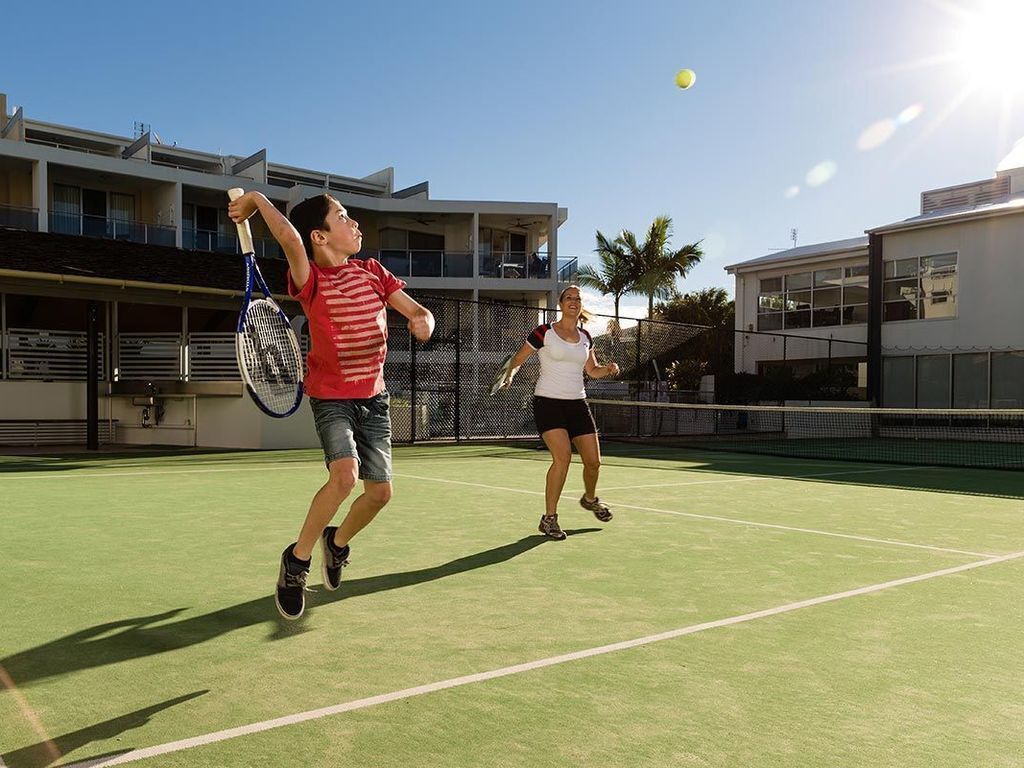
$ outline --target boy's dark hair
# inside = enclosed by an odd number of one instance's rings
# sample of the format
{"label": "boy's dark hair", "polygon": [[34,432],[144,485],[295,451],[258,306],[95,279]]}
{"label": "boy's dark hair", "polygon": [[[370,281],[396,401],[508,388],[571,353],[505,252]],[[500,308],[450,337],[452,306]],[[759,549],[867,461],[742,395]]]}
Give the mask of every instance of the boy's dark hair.
{"label": "boy's dark hair", "polygon": [[309,259],[313,260],[313,252],[311,238],[311,231],[316,230],[330,231],[330,225],[327,219],[331,202],[339,202],[334,198],[326,193],[305,199],[296,205],[291,211],[288,218],[299,233]]}

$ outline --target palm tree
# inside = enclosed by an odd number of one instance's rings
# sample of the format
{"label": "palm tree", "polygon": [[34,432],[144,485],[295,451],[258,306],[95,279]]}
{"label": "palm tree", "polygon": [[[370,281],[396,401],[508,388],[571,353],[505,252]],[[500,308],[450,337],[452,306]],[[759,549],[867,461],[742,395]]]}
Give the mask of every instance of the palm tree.
{"label": "palm tree", "polygon": [[576,278],[579,285],[599,291],[603,295],[612,295],[614,302],[614,327],[608,328],[613,334],[619,331],[619,307],[622,296],[632,291],[635,271],[633,262],[624,250],[619,239],[609,240],[602,232],[596,231],[596,252],[600,266],[584,265],[579,268]]}
{"label": "palm tree", "polygon": [[623,231],[618,240],[627,253],[634,268],[632,292],[648,296],[648,318],[653,316],[655,298],[666,300],[676,296],[676,279],[685,277],[693,267],[701,261],[703,253],[699,242],[685,245],[681,249],[673,250],[670,245],[672,234],[672,219],[667,216],[658,216],[653,221],[642,244],[638,242],[633,232]]}

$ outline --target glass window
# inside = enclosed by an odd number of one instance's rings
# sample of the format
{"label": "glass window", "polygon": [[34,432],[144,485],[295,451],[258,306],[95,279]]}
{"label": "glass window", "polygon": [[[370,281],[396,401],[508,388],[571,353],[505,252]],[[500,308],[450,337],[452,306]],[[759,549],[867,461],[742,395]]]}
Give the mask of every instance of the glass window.
{"label": "glass window", "polygon": [[885,282],[883,289],[883,301],[893,301],[903,299],[914,305],[918,297],[918,281],[916,277],[911,279],[891,280]]}
{"label": "glass window", "polygon": [[834,288],[816,288],[813,293],[813,305],[815,308],[820,307],[840,306],[841,302],[841,288],[836,287]]}
{"label": "glass window", "polygon": [[812,313],[813,326],[816,327],[841,325],[841,308],[837,306],[821,309],[815,309]]}
{"label": "glass window", "polygon": [[776,293],[782,291],[782,277],[777,277],[773,278],[760,279],[760,291],[763,293]]}
{"label": "glass window", "polygon": [[843,306],[843,324],[853,324],[866,323],[868,320],[868,307],[865,303],[864,305]]}
{"label": "glass window", "polygon": [[818,270],[814,272],[814,288],[825,287],[839,287],[842,283],[842,276],[843,272],[842,268],[832,268],[834,269]]}
{"label": "glass window", "polygon": [[788,329],[799,328],[807,328],[811,326],[811,312],[808,310],[798,310],[794,311],[786,311],[784,319],[784,327]]}
{"label": "glass window", "polygon": [[804,272],[785,276],[785,283],[787,291],[810,289],[811,285],[811,272]]}
{"label": "glass window", "polygon": [[784,308],[784,301],[781,293],[777,294],[769,294],[761,293],[758,298],[758,313],[764,313],[780,311]]}
{"label": "glass window", "polygon": [[924,355],[917,357],[917,408],[950,408],[950,354]]}
{"label": "glass window", "polygon": [[883,305],[883,321],[913,320],[917,318],[917,311],[915,305],[904,301],[898,302],[888,302]]}
{"label": "glass window", "polygon": [[843,294],[843,304],[847,305],[868,304],[868,286],[869,282],[868,265],[860,265],[846,266],[845,271]]}
{"label": "glass window", "polygon": [[988,408],[988,353],[973,353],[971,354],[957,354],[953,356],[953,408]]}
{"label": "glass window", "polygon": [[882,403],[884,407],[905,408],[914,408],[914,357],[906,357],[884,357],[882,361],[883,365],[882,388]]}
{"label": "glass window", "polygon": [[761,314],[758,317],[758,330],[763,331],[781,330],[783,326],[783,314],[780,312]]}
{"label": "glass window", "polygon": [[1024,351],[992,352],[991,357],[991,408],[1024,408]]}

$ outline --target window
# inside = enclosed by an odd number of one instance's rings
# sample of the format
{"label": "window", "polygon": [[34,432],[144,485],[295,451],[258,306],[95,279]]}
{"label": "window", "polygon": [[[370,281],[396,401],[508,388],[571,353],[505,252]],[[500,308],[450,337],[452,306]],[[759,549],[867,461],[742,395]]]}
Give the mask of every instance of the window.
{"label": "window", "polygon": [[883,320],[890,321],[957,317],[957,253],[948,253],[923,257],[886,261],[884,267],[883,304]]}
{"label": "window", "polygon": [[950,355],[946,354],[939,355],[923,355],[917,357],[917,400],[916,407],[921,408],[948,408],[950,404]]}
{"label": "window", "polygon": [[1012,352],[992,352],[991,357],[991,408],[1024,408],[1024,352],[1018,350]]}
{"label": "window", "polygon": [[988,353],[972,353],[953,355],[953,408],[988,408],[989,370]]}
{"label": "window", "polygon": [[758,302],[758,330],[767,331],[816,327],[824,327],[867,322],[868,264],[863,263],[761,279],[759,283]]}
{"label": "window", "polygon": [[883,357],[882,403],[885,407],[902,408],[914,408],[915,362],[912,356],[904,357]]}
{"label": "window", "polygon": [[784,307],[783,288],[783,277],[776,277],[759,280],[758,307],[758,330],[782,330],[782,312]]}
{"label": "window", "polygon": [[842,321],[844,325],[851,324],[866,323],[868,318],[868,296],[869,270],[867,264],[858,264],[844,267],[843,294],[843,314]]}

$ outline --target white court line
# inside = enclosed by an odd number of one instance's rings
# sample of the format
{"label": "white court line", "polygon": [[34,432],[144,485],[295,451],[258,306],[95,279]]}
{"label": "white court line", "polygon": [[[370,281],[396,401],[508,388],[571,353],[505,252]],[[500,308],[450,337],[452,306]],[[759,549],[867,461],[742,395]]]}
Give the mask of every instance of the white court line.
{"label": "white court line", "polygon": [[[630,490],[637,488],[651,488],[680,486],[772,480],[799,480],[810,478],[848,475],[853,474],[873,473],[929,469],[929,467],[915,466],[900,466],[898,467],[871,468],[807,474],[794,476],[758,476],[738,478],[733,477],[716,480],[705,480],[673,483],[651,484],[610,487],[602,486],[601,491]],[[692,470],[699,472],[708,470]]]}
{"label": "white court line", "polygon": [[[993,553],[984,553],[885,539],[774,524],[726,517],[674,511],[639,506],[614,502],[612,506],[684,517],[758,527],[862,541],[866,542],[982,557],[993,557]],[[481,484],[464,481],[460,481],[422,476],[404,474],[395,476],[443,483],[454,484],[533,495],[544,496],[543,492]],[[562,498],[575,498],[575,494],[563,493]],[[788,480],[793,478],[770,478]]]}
{"label": "white court line", "polygon": [[[81,479],[140,476],[215,473],[257,471],[266,471],[268,467],[274,467],[278,469],[296,469],[325,468],[322,460],[310,462],[289,462],[283,465],[279,463],[247,464],[242,467],[221,467],[210,469],[184,469],[133,471],[101,473],[59,474],[55,476],[53,472],[42,471],[38,470],[18,476],[6,476],[0,475],[0,481],[7,480],[46,479],[52,480],[59,479]],[[76,470],[66,470],[63,472],[73,472]]]}
{"label": "white court line", "polygon": [[123,764],[254,734],[444,690],[487,681],[579,660],[631,649],[708,630],[752,621],[819,605],[996,564],[1024,557],[1024,552],[1017,552],[931,572],[799,601],[775,607],[628,640],[449,679],[237,727],[128,752],[118,756],[89,760],[68,765],[67,768],[97,768]]}

